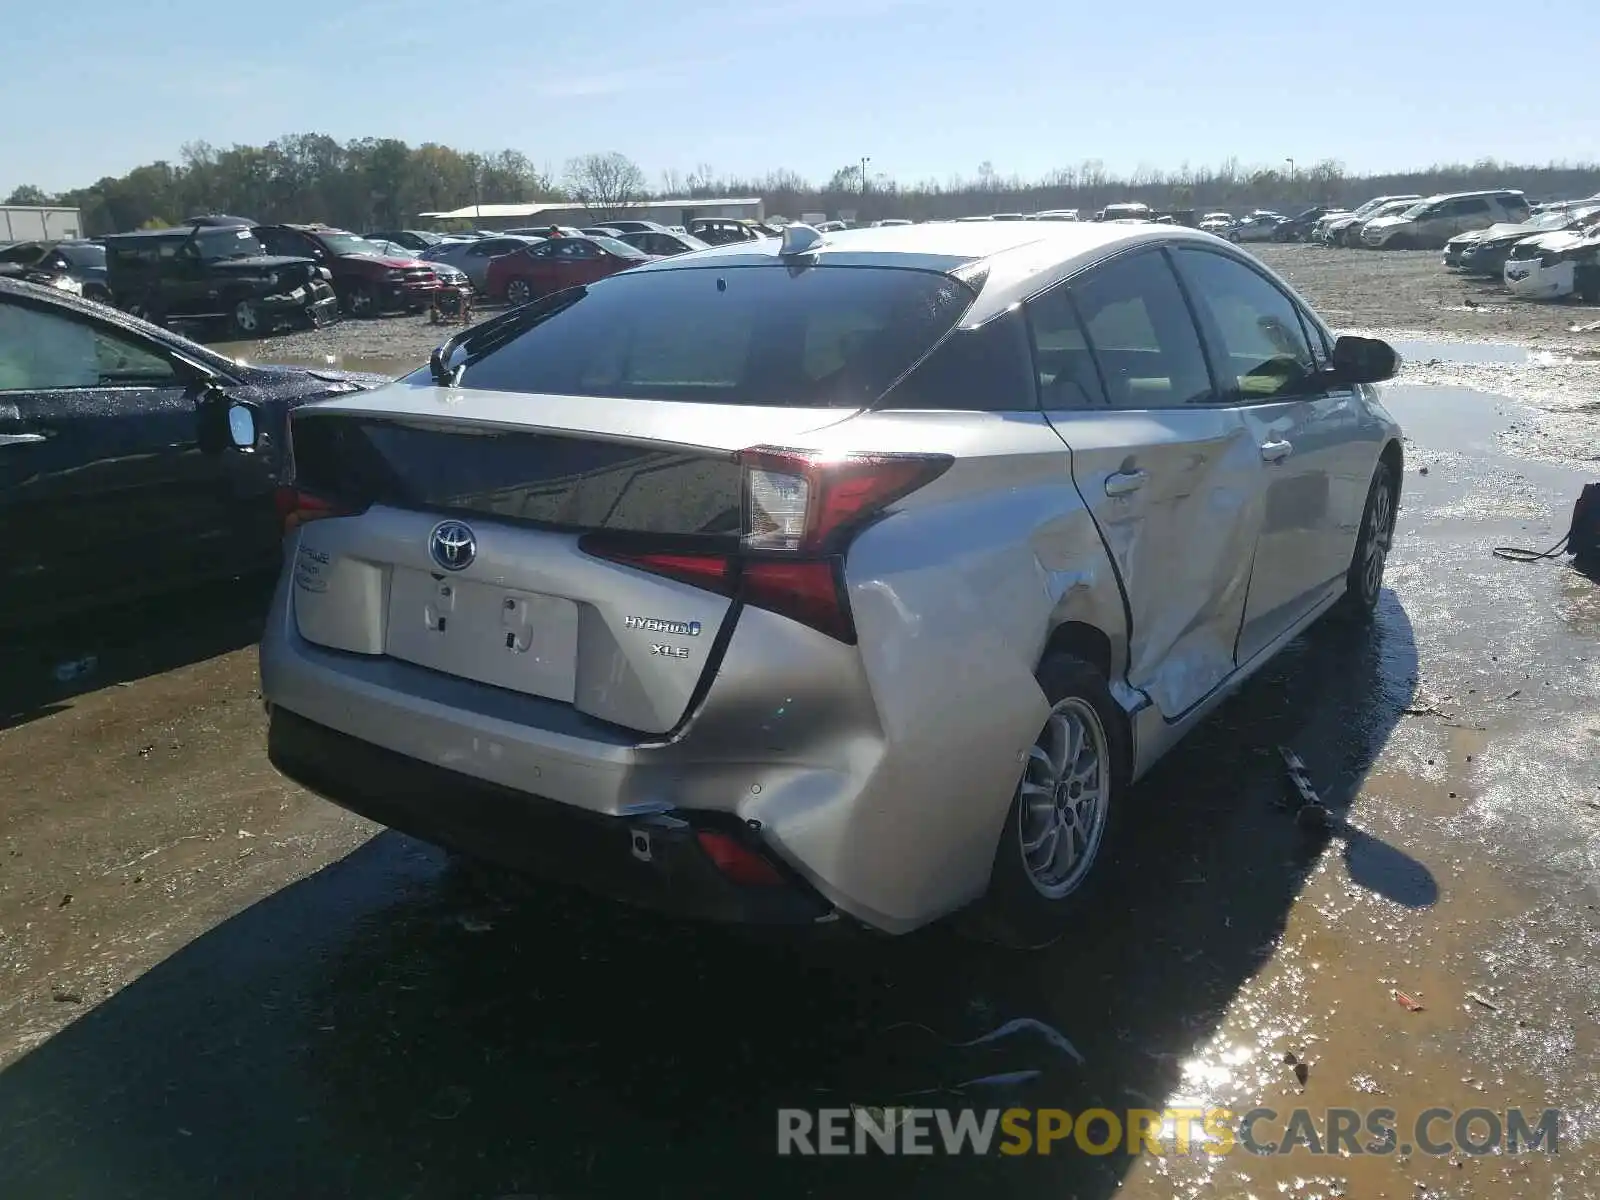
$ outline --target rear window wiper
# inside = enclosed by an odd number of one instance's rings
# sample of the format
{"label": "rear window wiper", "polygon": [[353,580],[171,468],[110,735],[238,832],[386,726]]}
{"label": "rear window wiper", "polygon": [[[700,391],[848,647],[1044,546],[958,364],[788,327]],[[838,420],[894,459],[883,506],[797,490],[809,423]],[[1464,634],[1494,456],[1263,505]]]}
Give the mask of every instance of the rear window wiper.
{"label": "rear window wiper", "polygon": [[[443,387],[457,387],[463,369],[525,332],[588,295],[588,288],[580,286],[561,291],[533,302],[514,308],[487,321],[459,332],[433,350],[429,362],[430,373],[436,384]],[[457,353],[465,351],[465,356],[458,364],[452,361]]]}

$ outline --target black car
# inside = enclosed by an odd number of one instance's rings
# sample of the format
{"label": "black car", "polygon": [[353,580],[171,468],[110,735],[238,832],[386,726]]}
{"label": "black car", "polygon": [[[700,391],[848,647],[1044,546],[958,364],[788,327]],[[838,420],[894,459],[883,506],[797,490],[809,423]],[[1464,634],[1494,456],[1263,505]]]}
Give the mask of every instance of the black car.
{"label": "black car", "polygon": [[[103,245],[80,239],[57,241],[30,241],[13,244],[0,251],[0,265],[21,268],[16,274],[33,281],[50,283],[59,286],[58,279],[70,279],[78,285],[74,289],[89,299],[104,302],[110,302],[110,292],[107,283],[106,252]],[[32,275],[44,275],[52,278],[33,280]]]}
{"label": "black car", "polygon": [[232,336],[260,336],[280,324],[316,325],[337,316],[338,306],[329,273],[308,258],[270,255],[248,225],[196,224],[173,228],[124,233],[105,237],[108,283],[115,305],[159,325],[172,321],[202,321],[223,324]]}
{"label": "black car", "polygon": [[[0,278],[0,530],[0,621],[12,624],[213,578],[271,569],[280,559],[281,527],[273,503],[288,411],[306,402],[373,386],[382,378],[330,371],[245,366],[163,329],[57,290]],[[257,406],[263,439],[253,454],[228,449],[227,407],[237,399]]]}
{"label": "black car", "polygon": [[1274,231],[1273,240],[1281,242],[1292,242],[1308,240],[1311,230],[1315,223],[1330,211],[1326,206],[1313,206],[1281,222]]}

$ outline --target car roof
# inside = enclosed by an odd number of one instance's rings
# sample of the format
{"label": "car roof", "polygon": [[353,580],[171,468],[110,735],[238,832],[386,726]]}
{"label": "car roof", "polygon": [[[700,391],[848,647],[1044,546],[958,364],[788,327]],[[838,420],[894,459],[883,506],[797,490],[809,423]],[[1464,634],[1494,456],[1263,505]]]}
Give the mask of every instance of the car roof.
{"label": "car roof", "polygon": [[[985,268],[986,274],[980,294],[962,322],[974,326],[1026,297],[1121,250],[1145,244],[1195,244],[1214,248],[1227,245],[1215,236],[1181,226],[1143,223],[940,221],[914,225],[859,228],[829,233],[816,251],[805,256],[806,261],[834,266],[901,268],[951,274]],[[629,270],[628,275],[658,271],[767,266],[781,262],[781,238],[763,239],[713,247],[688,256],[657,260]]]}
{"label": "car roof", "polygon": [[232,227],[220,226],[197,226],[185,225],[151,229],[143,229],[112,234],[107,236],[107,241],[130,241],[140,239],[155,239],[181,237],[186,238],[201,230],[213,230],[228,233]]}

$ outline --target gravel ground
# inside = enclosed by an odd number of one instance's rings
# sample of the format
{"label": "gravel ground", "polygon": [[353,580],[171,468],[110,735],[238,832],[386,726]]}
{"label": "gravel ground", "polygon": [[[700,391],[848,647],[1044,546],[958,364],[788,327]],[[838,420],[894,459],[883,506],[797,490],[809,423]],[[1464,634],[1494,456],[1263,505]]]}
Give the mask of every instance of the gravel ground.
{"label": "gravel ground", "polygon": [[1266,245],[1251,249],[1299,290],[1334,328],[1413,332],[1419,336],[1443,340],[1480,340],[1600,351],[1600,331],[1578,334],[1572,327],[1600,320],[1600,307],[1565,302],[1547,303],[1527,302],[1510,297],[1496,280],[1470,278],[1444,269],[1437,251],[1381,252],[1302,245]]}
{"label": "gravel ground", "polygon": [[[1262,245],[1250,249],[1297,287],[1335,328],[1371,331],[1414,340],[1503,342],[1600,356],[1600,330],[1574,333],[1574,328],[1600,319],[1600,307],[1569,303],[1531,303],[1512,299],[1494,281],[1471,279],[1443,270],[1438,252],[1373,252],[1302,245]],[[227,351],[249,360],[339,366],[400,374],[424,363],[431,349],[451,333],[450,327],[432,325],[425,315],[342,322],[324,330],[296,333],[256,342],[230,344]]]}

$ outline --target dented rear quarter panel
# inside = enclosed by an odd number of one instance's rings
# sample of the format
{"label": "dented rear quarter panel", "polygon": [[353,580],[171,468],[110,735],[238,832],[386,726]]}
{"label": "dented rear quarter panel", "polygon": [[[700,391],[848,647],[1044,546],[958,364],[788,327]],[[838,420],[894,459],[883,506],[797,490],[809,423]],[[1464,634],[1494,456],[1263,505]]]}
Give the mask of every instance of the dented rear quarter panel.
{"label": "dented rear quarter panel", "polygon": [[1112,676],[1120,676],[1126,631],[1122,594],[1093,522],[1073,483],[1069,452],[1041,413],[867,413],[841,429],[855,449],[953,454],[953,467],[858,536],[847,554],[846,577],[861,663],[882,730],[883,754],[859,800],[830,814],[828,822],[784,834],[806,859],[825,851],[836,887],[892,917],[927,919],[965,904],[985,891],[1000,830],[1012,800],[1022,760],[1049,710],[1034,675],[1053,629],[1067,621],[1084,622],[1105,634],[1113,649]]}

